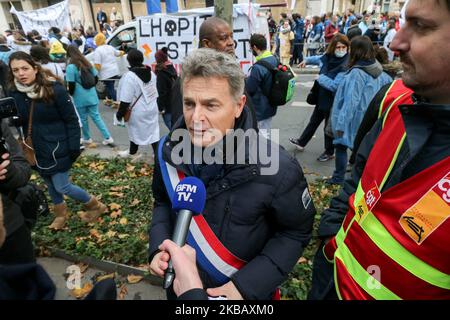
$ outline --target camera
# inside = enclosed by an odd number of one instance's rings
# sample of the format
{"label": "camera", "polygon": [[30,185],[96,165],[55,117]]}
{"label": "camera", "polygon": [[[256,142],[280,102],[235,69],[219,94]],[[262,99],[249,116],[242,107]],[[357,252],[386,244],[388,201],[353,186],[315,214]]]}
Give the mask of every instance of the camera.
{"label": "camera", "polygon": [[4,98],[0,99],[0,119],[2,119],[14,117],[18,115],[15,99],[11,97],[6,97],[8,98]]}

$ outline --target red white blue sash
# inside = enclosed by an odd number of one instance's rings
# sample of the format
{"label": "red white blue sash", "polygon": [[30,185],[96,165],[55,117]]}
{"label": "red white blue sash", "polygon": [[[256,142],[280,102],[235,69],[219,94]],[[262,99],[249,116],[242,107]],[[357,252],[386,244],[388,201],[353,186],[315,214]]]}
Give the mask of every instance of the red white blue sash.
{"label": "red white blue sash", "polygon": [[[222,285],[228,282],[233,274],[244,266],[246,262],[232,254],[219,240],[209,226],[201,213],[200,215],[194,216],[191,222],[187,239],[187,243],[196,250],[197,264],[205,271],[216,281],[218,285]],[[166,140],[167,136],[161,139],[159,143],[158,154],[158,158],[163,179],[169,198],[172,200],[175,188],[180,181],[185,177],[184,173],[178,170],[163,160],[162,153],[163,146]]]}

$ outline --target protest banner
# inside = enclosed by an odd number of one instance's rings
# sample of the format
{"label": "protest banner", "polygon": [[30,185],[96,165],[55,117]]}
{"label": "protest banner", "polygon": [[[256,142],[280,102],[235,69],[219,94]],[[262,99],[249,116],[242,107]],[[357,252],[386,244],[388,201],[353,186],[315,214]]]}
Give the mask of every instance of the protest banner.
{"label": "protest banner", "polygon": [[24,31],[25,32],[29,32],[33,30],[37,30],[40,34],[47,34],[49,28],[53,27],[57,27],[62,30],[71,30],[71,25],[69,13],[69,7],[68,0],[66,0],[51,6],[35,10],[27,11],[17,11],[12,4],[10,12],[18,17]]}

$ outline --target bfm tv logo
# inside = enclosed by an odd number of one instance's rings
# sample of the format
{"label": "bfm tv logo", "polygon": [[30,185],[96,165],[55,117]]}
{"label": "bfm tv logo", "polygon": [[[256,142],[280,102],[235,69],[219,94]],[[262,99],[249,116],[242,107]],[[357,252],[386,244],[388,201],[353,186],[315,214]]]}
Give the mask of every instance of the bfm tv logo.
{"label": "bfm tv logo", "polygon": [[175,190],[178,196],[178,201],[191,202],[193,201],[191,197],[193,192],[195,194],[197,191],[197,186],[188,184],[179,184],[178,186],[177,184],[176,190]]}

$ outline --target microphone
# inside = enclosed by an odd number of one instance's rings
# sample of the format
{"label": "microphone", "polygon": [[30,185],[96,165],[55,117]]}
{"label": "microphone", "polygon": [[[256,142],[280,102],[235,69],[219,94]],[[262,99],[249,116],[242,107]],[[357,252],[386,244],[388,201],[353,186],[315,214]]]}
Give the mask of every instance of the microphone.
{"label": "microphone", "polygon": [[[188,232],[192,217],[201,213],[204,208],[206,200],[206,190],[202,181],[195,177],[186,177],[176,186],[172,201],[172,206],[173,210],[177,211],[177,219],[172,239],[172,241],[181,247],[186,243],[187,234]],[[168,267],[165,273],[163,288],[166,289],[172,284],[175,276],[173,267],[171,262],[169,259]]]}

